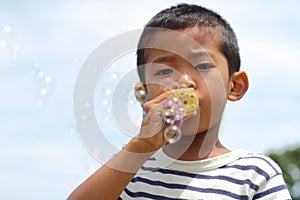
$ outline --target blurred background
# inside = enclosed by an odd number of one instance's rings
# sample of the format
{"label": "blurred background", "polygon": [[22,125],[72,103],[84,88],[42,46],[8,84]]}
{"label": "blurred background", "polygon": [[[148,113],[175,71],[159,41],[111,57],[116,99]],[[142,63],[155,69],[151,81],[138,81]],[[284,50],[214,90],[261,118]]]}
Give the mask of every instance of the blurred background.
{"label": "blurred background", "polygon": [[[250,81],[250,88],[243,100],[233,103],[228,103],[220,136],[224,144],[231,149],[244,148],[269,155],[281,165],[285,174],[286,180],[295,199],[300,197],[300,157],[299,146],[300,111],[299,102],[300,68],[299,64],[300,46],[300,2],[296,0],[253,0],[243,1],[233,0],[179,1],[175,0],[129,1],[81,1],[77,0],[57,1],[0,1],[0,89],[1,93],[0,106],[0,153],[1,157],[0,166],[0,199],[65,199],[75,187],[101,166],[84,148],[74,127],[72,102],[75,81],[81,67],[86,59],[95,48],[112,37],[123,32],[141,28],[156,13],[163,9],[181,2],[198,4],[215,10],[230,22],[238,37],[241,51],[242,67],[248,74]],[[126,142],[116,128],[114,122],[109,116],[105,117],[111,110],[109,102],[114,91],[109,79],[99,85],[94,101],[97,115],[104,118],[111,143],[121,144]],[[119,82],[126,61],[115,61],[112,65],[118,72],[107,72],[112,82]],[[130,58],[128,64],[134,70],[134,58]]]}

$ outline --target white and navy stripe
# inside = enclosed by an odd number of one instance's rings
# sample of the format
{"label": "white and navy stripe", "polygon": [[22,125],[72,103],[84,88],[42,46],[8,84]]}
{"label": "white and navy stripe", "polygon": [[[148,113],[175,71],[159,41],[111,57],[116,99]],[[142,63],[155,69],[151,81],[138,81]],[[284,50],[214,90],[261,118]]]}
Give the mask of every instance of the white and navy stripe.
{"label": "white and navy stripe", "polygon": [[[291,199],[286,186],[283,180],[280,168],[269,158],[263,155],[250,153],[246,151],[238,151],[230,153],[224,157],[209,159],[208,161],[188,162],[185,164],[181,161],[180,165],[173,164],[165,166],[161,157],[150,158],[131,181],[121,195],[119,199],[206,199],[239,199],[243,200],[254,199]],[[199,167],[199,170],[190,171],[190,164],[195,170],[195,166]],[[220,165],[220,158],[224,164]],[[214,167],[214,163],[219,163]]]}

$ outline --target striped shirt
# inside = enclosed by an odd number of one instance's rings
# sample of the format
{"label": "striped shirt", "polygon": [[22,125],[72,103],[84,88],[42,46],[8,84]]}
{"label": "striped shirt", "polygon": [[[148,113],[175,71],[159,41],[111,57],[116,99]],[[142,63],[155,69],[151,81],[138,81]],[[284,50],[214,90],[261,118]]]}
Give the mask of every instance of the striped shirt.
{"label": "striped shirt", "polygon": [[126,187],[119,199],[164,199],[168,200],[183,199],[203,199],[208,200],[225,199],[263,199],[282,200],[291,199],[285,183],[283,179],[281,170],[276,163],[266,156],[256,153],[252,153],[246,150],[241,149],[217,157],[199,161],[185,161],[175,160],[169,157],[161,150],[160,150],[144,164],[140,170]]}

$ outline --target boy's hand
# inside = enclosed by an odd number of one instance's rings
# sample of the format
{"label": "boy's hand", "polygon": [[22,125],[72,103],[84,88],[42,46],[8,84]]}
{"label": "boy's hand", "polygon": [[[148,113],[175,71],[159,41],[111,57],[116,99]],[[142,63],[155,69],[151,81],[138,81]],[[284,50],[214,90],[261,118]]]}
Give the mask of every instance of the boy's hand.
{"label": "boy's hand", "polygon": [[152,149],[152,151],[155,151],[162,147],[166,142],[165,138],[164,137],[165,123],[163,119],[163,105],[166,101],[174,96],[174,93],[171,91],[167,91],[153,99],[150,100],[144,103],[143,108],[146,113],[147,113],[142,123],[141,129],[139,134],[136,139],[140,140],[147,143]]}

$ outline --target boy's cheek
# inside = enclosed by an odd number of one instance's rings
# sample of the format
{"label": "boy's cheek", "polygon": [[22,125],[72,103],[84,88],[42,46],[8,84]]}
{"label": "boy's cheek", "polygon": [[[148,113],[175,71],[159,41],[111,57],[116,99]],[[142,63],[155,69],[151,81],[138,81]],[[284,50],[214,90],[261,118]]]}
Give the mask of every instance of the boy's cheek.
{"label": "boy's cheek", "polygon": [[147,84],[147,87],[148,99],[151,100],[168,91],[168,89],[164,88],[162,85],[158,84]]}

